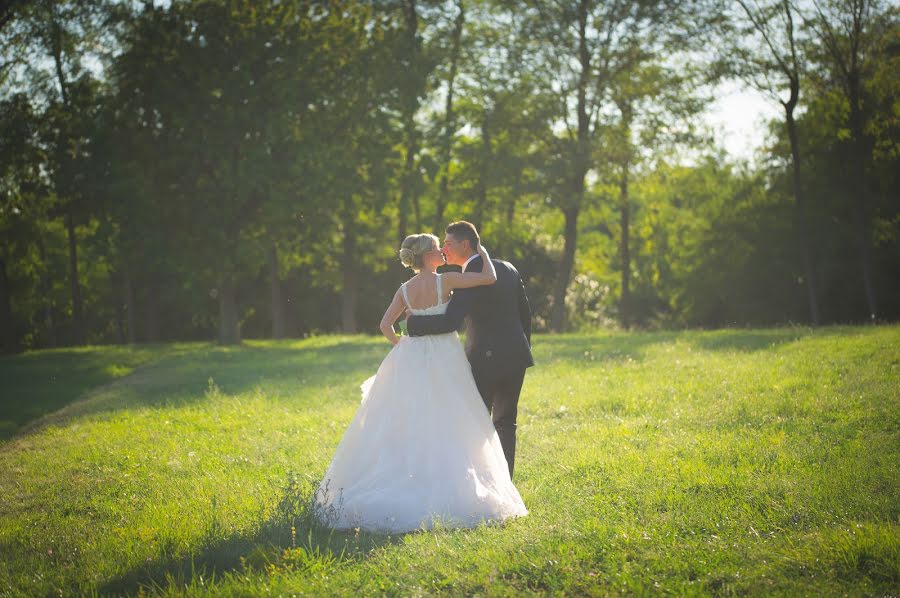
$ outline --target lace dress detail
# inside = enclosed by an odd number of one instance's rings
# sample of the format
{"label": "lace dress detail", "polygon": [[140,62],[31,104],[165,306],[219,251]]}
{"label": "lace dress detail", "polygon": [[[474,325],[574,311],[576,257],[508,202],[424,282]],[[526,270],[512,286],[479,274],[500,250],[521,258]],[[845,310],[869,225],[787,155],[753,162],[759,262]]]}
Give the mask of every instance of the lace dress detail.
{"label": "lace dress detail", "polygon": [[[404,336],[388,354],[375,375],[362,384],[363,400],[337,448],[316,497],[323,522],[338,529],[359,528],[385,533],[397,533],[430,528],[437,524],[447,527],[468,527],[527,515],[527,510],[510,477],[500,441],[472,377],[471,370],[456,332],[447,334],[417,337]],[[405,284],[400,288],[410,314],[429,315],[445,313],[448,302],[442,302],[441,275],[436,276],[438,302],[433,306],[421,309],[411,308]]]}

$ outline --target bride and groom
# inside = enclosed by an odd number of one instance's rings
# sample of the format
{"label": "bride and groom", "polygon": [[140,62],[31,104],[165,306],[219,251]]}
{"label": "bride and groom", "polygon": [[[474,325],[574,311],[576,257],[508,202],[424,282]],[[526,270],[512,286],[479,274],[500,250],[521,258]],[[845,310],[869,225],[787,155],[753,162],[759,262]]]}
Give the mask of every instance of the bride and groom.
{"label": "bride and groom", "polygon": [[[362,403],[347,429],[316,494],[316,501],[329,526],[395,533],[434,527],[469,527],[528,514],[512,479],[515,454],[517,406],[526,368],[534,364],[530,350],[531,312],[520,276],[511,263],[490,259],[473,224],[462,221],[448,224],[442,249],[434,234],[411,235],[403,241],[399,254],[402,263],[417,273],[398,289],[382,320],[381,331],[394,346],[373,376],[362,384]],[[408,335],[398,338],[392,326],[405,311]],[[461,267],[461,272],[437,272],[446,262]],[[466,322],[465,352],[456,332]]]}

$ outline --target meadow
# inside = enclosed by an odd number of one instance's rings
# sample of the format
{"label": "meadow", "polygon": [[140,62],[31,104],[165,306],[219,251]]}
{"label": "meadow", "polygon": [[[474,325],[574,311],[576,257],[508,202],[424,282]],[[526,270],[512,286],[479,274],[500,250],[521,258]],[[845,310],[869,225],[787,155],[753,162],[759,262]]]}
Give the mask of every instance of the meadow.
{"label": "meadow", "polygon": [[333,531],[317,525],[309,500],[360,400],[359,384],[373,373],[390,348],[382,338],[358,336],[324,336],[292,341],[247,341],[240,347],[193,344],[79,348],[36,352],[0,358],[0,595],[449,595],[897,595],[900,590],[900,326],[538,335],[533,339],[537,365],[527,374],[519,410],[519,444],[515,481],[531,514],[503,525],[387,536]]}

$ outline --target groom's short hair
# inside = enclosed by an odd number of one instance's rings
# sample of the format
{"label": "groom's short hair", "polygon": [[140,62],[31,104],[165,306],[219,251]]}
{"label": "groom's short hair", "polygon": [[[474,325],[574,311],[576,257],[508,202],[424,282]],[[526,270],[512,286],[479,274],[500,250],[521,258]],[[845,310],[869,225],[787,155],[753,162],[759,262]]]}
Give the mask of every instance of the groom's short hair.
{"label": "groom's short hair", "polygon": [[449,224],[445,229],[445,233],[451,235],[458,240],[468,240],[472,251],[478,251],[480,242],[480,238],[476,228],[473,224],[467,221],[457,221]]}

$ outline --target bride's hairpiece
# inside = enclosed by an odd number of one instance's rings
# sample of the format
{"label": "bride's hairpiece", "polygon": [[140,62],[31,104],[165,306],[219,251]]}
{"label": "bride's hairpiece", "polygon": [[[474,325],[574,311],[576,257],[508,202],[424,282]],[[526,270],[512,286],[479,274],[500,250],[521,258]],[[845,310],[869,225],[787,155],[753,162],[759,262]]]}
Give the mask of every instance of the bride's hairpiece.
{"label": "bride's hairpiece", "polygon": [[399,259],[404,265],[409,266],[414,262],[415,258],[415,254],[410,248],[404,247],[399,250]]}
{"label": "bride's hairpiece", "polygon": [[399,258],[401,262],[405,266],[415,270],[420,270],[423,266],[423,254],[432,249],[440,245],[437,237],[431,234],[425,233],[407,236],[402,243],[399,252]]}

